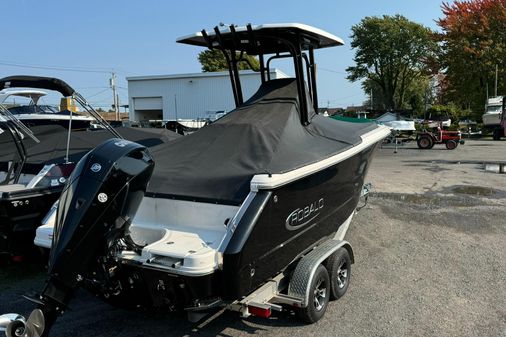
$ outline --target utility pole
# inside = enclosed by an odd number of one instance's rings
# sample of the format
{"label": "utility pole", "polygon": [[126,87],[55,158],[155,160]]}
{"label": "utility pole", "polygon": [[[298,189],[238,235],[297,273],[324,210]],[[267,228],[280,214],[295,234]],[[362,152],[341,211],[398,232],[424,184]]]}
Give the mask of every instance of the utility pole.
{"label": "utility pole", "polygon": [[370,92],[370,107],[372,113],[373,107],[373,91],[371,87]]}
{"label": "utility pole", "polygon": [[121,120],[120,111],[120,101],[119,94],[116,94],[116,103],[117,119],[118,121]]}
{"label": "utility pole", "polygon": [[119,120],[119,110],[116,89],[116,75],[113,71],[111,74],[110,85],[112,90],[113,96],[113,103],[115,115],[116,122],[117,121]]}

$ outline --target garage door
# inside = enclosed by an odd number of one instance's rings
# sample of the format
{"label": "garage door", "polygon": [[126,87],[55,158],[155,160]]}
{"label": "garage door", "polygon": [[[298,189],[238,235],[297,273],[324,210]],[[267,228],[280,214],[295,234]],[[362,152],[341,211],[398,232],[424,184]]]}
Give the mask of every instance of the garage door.
{"label": "garage door", "polygon": [[140,98],[133,98],[134,102],[134,109],[137,110],[161,110],[162,108],[162,97],[144,97]]}

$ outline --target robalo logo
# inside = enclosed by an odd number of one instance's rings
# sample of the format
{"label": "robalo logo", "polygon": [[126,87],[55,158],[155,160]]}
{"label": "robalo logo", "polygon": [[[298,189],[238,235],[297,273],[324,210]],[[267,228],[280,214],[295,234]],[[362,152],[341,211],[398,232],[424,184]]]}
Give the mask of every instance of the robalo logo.
{"label": "robalo logo", "polygon": [[298,208],[291,212],[286,219],[285,225],[286,229],[292,231],[297,230],[303,227],[308,224],[319,216],[320,212],[324,207],[324,199],[322,198],[317,200],[302,208]]}

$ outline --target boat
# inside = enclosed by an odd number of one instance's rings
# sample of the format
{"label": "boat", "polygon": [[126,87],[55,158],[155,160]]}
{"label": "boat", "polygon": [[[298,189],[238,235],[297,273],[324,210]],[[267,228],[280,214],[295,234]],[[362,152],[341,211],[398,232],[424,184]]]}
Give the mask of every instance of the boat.
{"label": "boat", "polygon": [[172,131],[176,132],[181,135],[188,135],[192,133],[197,131],[203,127],[209,124],[210,120],[183,120],[178,120],[165,121],[165,128]]}
{"label": "boat", "polygon": [[0,104],[5,104],[6,101],[11,98],[21,97],[29,99],[29,103],[13,106],[8,109],[10,113],[16,116],[16,118],[29,127],[41,125],[60,125],[66,128],[70,127],[73,129],[85,129],[89,128],[91,123],[96,120],[92,117],[78,114],[69,110],[62,110],[50,105],[38,105],[40,98],[48,94],[47,92],[38,90],[16,89],[4,89],[0,91]]}
{"label": "boat", "polygon": [[[314,50],[342,45],[342,39],[319,29],[301,24],[269,24],[268,25],[224,26],[179,38],[176,42],[221,50],[228,59],[236,109],[199,131],[158,146],[151,151],[136,143],[112,139],[103,143],[82,158],[73,172],[58,202],[46,283],[39,295],[33,298],[36,307],[26,320],[18,315],[2,316],[7,335],[17,332],[27,337],[47,335],[56,319],[67,307],[76,288],[83,287],[108,302],[121,307],[146,307],[161,310],[185,310],[191,318],[214,308],[223,307],[248,315],[269,316],[272,310],[282,310],[280,303],[296,309],[302,320],[310,324],[322,318],[329,300],[341,297],[348,287],[353,253],[351,246],[344,237],[358,203],[365,177],[375,150],[390,132],[389,128],[371,123],[350,123],[333,120],[317,114],[317,92]],[[251,98],[243,100],[236,56],[243,52],[259,57],[261,86]],[[296,77],[285,79],[270,79],[267,71],[270,61],[280,58],[292,59]]]}
{"label": "boat", "polygon": [[503,100],[503,96],[492,97],[487,99],[487,103],[485,106],[485,112],[482,116],[483,126],[487,129],[495,129],[500,126],[501,120],[502,106]]}
{"label": "boat", "polygon": [[[96,120],[106,126],[100,131],[78,131],[65,128],[59,125],[41,125],[28,128],[7,109],[3,105],[0,109],[0,180],[0,254],[17,257],[33,251],[33,240],[43,218],[59,196],[76,163],[89,151],[107,139],[121,137],[125,137],[151,147],[176,138],[177,134],[164,130],[153,132],[138,129],[120,128],[113,129],[100,119]],[[58,90],[65,95],[78,95],[63,81],[49,78],[12,76],[0,80],[0,88],[8,83],[11,88],[18,86],[42,88]],[[26,91],[33,95],[38,91]],[[87,108],[87,103],[82,104]]]}
{"label": "boat", "polygon": [[504,111],[506,111],[506,96],[495,96],[497,97],[488,98],[487,103],[485,107],[485,113],[482,117],[484,129],[492,132],[494,140],[500,140],[506,133]]}

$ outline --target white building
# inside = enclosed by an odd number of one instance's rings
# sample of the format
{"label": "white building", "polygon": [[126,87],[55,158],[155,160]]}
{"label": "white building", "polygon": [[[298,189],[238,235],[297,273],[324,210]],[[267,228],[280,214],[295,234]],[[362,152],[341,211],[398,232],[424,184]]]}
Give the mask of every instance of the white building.
{"label": "white building", "polygon": [[[129,111],[130,109],[129,119],[133,121],[152,120],[177,120],[211,118],[216,112],[229,111],[235,108],[234,100],[228,71],[222,72],[194,73],[190,74],[144,76],[128,77]],[[257,90],[261,82],[259,73],[250,70],[240,71],[242,89],[244,100],[250,98]],[[270,74],[271,79],[284,78],[289,77],[278,69],[271,69]]]}

